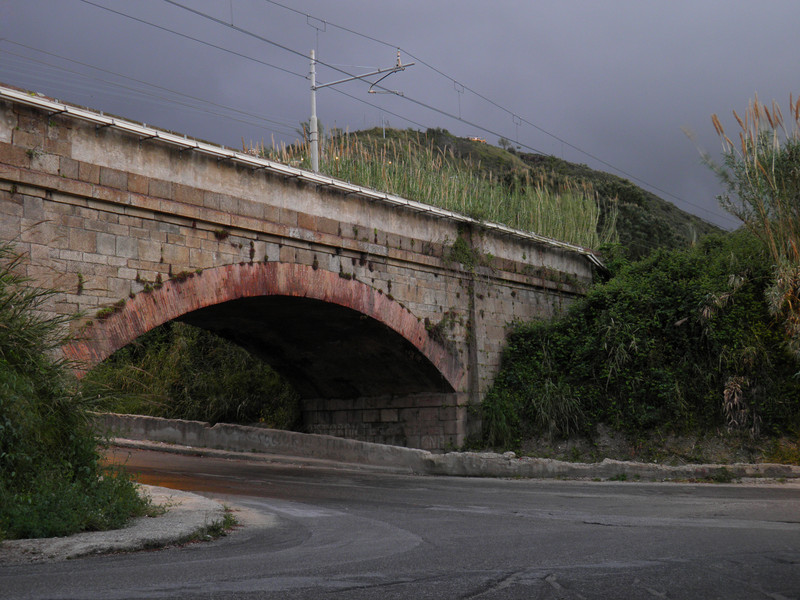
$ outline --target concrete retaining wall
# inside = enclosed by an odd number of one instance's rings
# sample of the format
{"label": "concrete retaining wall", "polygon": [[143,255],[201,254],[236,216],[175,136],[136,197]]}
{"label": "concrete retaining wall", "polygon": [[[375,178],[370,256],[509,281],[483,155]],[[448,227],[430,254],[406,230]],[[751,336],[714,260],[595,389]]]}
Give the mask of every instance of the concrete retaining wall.
{"label": "concrete retaining wall", "polygon": [[332,460],[350,463],[404,468],[412,472],[424,472],[424,461],[433,454],[426,451],[395,446],[389,446],[326,435],[304,434],[295,432],[247,426],[218,423],[213,426],[205,422],[132,415],[106,414],[97,416],[100,430],[113,436],[136,440],[156,441],[195,447],[225,450],[237,452],[259,452],[273,455]]}
{"label": "concrete retaining wall", "polygon": [[378,444],[334,437],[228,424],[211,425],[205,422],[167,419],[143,416],[110,414],[97,415],[99,429],[113,437],[162,442],[187,446],[236,452],[254,452],[277,456],[327,460],[350,464],[387,468],[396,472],[433,475],[481,477],[565,478],[616,479],[654,481],[675,480],[723,481],[741,478],[800,478],[800,467],[780,464],[717,464],[670,466],[605,459],[600,463],[572,463],[549,459],[518,457],[512,452],[501,454],[485,452],[455,452],[436,454],[423,450]]}

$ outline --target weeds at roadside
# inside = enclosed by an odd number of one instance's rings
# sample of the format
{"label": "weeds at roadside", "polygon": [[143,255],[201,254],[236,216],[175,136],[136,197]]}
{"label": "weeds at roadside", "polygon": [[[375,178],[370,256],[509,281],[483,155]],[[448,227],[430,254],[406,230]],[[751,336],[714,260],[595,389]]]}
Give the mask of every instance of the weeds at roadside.
{"label": "weeds at roadside", "polygon": [[223,519],[207,526],[200,531],[193,535],[190,541],[209,541],[227,536],[230,531],[239,526],[239,523],[230,507],[224,505],[224,512]]}
{"label": "weeds at roadside", "polygon": [[99,440],[87,412],[95,408],[93,401],[76,392],[74,379],[68,362],[54,358],[67,340],[66,326],[72,318],[66,316],[48,317],[42,309],[46,301],[55,295],[56,291],[35,288],[20,272],[24,258],[8,244],[0,244],[0,539],[61,536],[82,531],[93,531],[123,527],[132,516],[144,515],[148,502],[139,496],[135,485],[127,475],[112,468],[102,468],[97,449]]}

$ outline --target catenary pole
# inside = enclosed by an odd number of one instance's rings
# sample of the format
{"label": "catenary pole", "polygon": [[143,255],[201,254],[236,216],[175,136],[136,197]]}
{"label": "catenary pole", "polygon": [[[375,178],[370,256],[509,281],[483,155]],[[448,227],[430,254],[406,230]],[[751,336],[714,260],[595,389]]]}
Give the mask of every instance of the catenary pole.
{"label": "catenary pole", "polygon": [[[360,75],[349,77],[321,85],[316,85],[316,66],[315,51],[311,49],[310,58],[311,108],[311,115],[309,124],[310,134],[310,149],[312,172],[319,173],[319,136],[316,103],[316,90],[346,82],[358,80],[375,75],[384,75],[370,86],[369,93],[377,93],[373,88],[381,81],[393,73],[404,70],[416,63],[401,64],[399,49],[397,54],[396,65],[390,68],[384,68]],[[381,93],[387,93],[403,95],[399,92],[387,90]]]}
{"label": "catenary pole", "polygon": [[319,173],[319,155],[318,132],[316,100],[316,68],[315,51],[311,50],[310,76],[311,88],[311,115],[309,124],[310,128],[311,160],[312,172]]}

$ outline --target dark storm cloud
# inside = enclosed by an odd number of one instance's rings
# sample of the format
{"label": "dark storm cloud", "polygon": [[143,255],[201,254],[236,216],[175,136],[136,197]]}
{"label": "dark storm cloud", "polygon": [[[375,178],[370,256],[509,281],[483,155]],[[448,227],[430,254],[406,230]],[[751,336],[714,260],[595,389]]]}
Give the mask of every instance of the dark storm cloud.
{"label": "dark storm cloud", "polygon": [[[421,64],[386,80],[386,87],[402,91],[406,97],[366,94],[367,85],[357,82],[318,92],[319,114],[325,125],[354,130],[388,121],[393,127],[444,127],[460,135],[479,135],[496,144],[498,135],[518,140],[518,144],[615,173],[608,163],[681,207],[722,225],[732,225],[716,206],[717,184],[680,128],[693,129],[700,145],[715,152],[719,147],[708,117],[743,109],[756,91],[763,100],[786,103],[790,92],[799,93],[795,53],[796,2],[630,1],[426,1],[384,2],[311,0],[285,3],[311,19],[262,0],[180,0],[185,5],[298,52],[293,53],[208,20],[162,0],[91,0],[96,4],[160,26],[162,30],[78,0],[6,0],[0,4],[0,81],[227,145],[239,146],[242,141],[293,140],[298,123],[309,118],[308,51],[318,47],[320,60],[352,74],[392,64],[397,45],[498,104],[498,109]],[[320,64],[318,81],[328,82],[345,76]],[[322,21],[341,25],[387,44],[357,36]],[[469,125],[441,114],[460,115]],[[437,107],[438,113],[410,100]]]}

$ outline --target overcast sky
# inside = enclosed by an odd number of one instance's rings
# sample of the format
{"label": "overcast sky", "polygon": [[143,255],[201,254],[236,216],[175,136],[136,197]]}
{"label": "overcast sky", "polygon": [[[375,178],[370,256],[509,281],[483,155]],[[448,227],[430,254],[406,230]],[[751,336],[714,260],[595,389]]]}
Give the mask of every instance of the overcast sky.
{"label": "overcast sky", "polygon": [[[717,156],[719,147],[709,116],[717,112],[730,131],[736,131],[731,109],[742,113],[753,96],[787,106],[790,92],[800,93],[798,39],[800,11],[797,1],[673,0],[533,0],[527,1],[479,0],[279,0],[0,0],[0,82],[38,91],[49,96],[239,149],[242,142],[294,141],[298,125],[310,115],[309,50],[317,50],[319,85],[393,64],[399,47],[402,61],[418,63],[381,84],[404,95],[367,93],[369,84],[352,82],[317,91],[318,115],[325,125],[353,131],[386,123],[393,128],[443,127],[461,136],[477,135],[494,144],[502,135],[521,147],[625,176],[685,210],[729,228],[737,224],[716,206],[717,182],[701,163],[697,145]],[[697,143],[690,141],[681,128],[694,131]]]}

